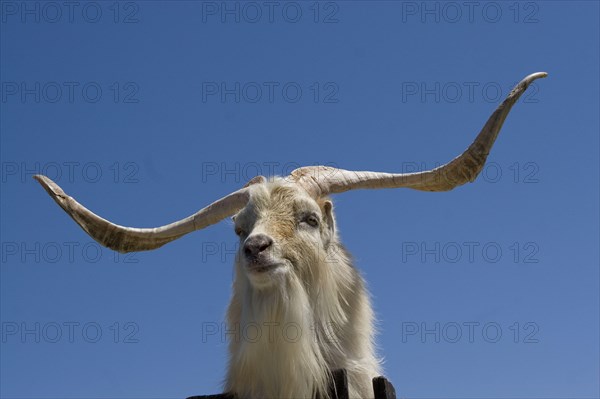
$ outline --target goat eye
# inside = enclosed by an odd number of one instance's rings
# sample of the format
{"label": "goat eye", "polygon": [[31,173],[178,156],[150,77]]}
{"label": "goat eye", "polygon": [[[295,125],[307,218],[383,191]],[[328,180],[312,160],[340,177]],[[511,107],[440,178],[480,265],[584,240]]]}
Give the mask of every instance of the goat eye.
{"label": "goat eye", "polygon": [[318,227],[319,225],[319,221],[317,217],[313,215],[309,215],[305,220],[306,223],[313,227]]}

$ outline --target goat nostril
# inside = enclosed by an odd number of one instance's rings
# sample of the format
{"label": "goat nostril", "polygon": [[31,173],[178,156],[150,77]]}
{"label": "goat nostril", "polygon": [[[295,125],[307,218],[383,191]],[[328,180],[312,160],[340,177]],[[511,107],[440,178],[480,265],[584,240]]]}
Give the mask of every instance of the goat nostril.
{"label": "goat nostril", "polygon": [[265,250],[271,246],[272,244],[272,240],[269,238],[265,239],[267,240],[261,242],[259,248],[258,252],[261,252]]}

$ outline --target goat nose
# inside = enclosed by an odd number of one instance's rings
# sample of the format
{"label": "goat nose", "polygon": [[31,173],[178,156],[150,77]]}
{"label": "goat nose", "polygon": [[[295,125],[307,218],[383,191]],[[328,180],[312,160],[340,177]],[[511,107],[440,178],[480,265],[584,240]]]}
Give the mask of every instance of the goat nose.
{"label": "goat nose", "polygon": [[271,246],[273,242],[271,238],[264,234],[257,234],[247,238],[247,239],[244,245],[244,252],[247,257],[253,257],[257,255]]}

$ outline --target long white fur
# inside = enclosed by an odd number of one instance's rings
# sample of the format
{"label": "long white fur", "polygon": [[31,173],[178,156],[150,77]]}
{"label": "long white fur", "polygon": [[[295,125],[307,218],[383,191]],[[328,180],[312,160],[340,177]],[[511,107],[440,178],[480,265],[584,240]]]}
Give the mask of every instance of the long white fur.
{"label": "long white fur", "polygon": [[[229,348],[230,355],[225,389],[241,398],[328,398],[329,371],[342,368],[347,370],[351,398],[373,398],[372,378],[381,374],[373,343],[373,313],[363,279],[354,267],[348,254],[339,241],[330,201],[326,199],[314,200],[301,189],[279,178],[271,182],[254,185],[249,203],[235,218],[236,227],[247,231],[241,236],[240,252],[236,259],[233,292],[227,315],[230,341]],[[283,264],[275,270],[258,274],[249,272],[243,252],[243,244],[248,237],[259,233],[269,235],[275,241],[269,249],[269,257]],[[317,230],[301,222],[301,216],[307,212],[318,214],[320,225]]]}

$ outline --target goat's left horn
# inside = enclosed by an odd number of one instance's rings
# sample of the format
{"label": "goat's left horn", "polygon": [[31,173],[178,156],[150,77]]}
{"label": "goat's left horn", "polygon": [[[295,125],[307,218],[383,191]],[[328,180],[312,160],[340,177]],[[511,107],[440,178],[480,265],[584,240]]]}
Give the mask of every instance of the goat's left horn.
{"label": "goat's left horn", "polygon": [[57,184],[47,177],[42,175],[33,176],[50,195],[81,228],[93,238],[102,245],[122,253],[149,250],[157,248],[186,234],[206,227],[216,223],[232,215],[245,206],[249,198],[248,188],[243,188],[228,195],[218,200],[185,219],[158,228],[134,228],[117,225],[93,213],[63,191]]}
{"label": "goat's left horn", "polygon": [[548,76],[544,71],[529,75],[516,85],[503,102],[490,117],[473,143],[462,154],[446,164],[431,170],[414,173],[390,173],[359,171],[351,171],[323,166],[305,167],[294,170],[290,177],[301,185],[316,198],[330,193],[339,193],[354,189],[409,188],[426,191],[447,191],[466,183],[474,181],[481,170],[504,122],[512,107],[533,81]]}

